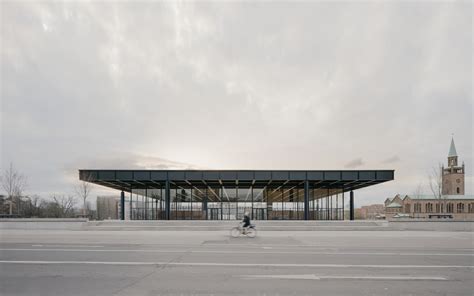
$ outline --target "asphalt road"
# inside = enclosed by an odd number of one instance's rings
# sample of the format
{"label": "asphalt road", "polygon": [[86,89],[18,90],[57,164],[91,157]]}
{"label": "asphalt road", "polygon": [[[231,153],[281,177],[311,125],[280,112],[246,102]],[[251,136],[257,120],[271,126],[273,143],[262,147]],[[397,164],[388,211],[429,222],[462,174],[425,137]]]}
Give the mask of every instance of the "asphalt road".
{"label": "asphalt road", "polygon": [[472,295],[474,290],[474,236],[472,232],[363,231],[347,232],[343,231],[297,232],[260,232],[257,238],[230,238],[226,232],[211,231],[207,232],[191,231],[168,232],[138,231],[83,231],[1,230],[0,235],[0,295],[244,295]]}

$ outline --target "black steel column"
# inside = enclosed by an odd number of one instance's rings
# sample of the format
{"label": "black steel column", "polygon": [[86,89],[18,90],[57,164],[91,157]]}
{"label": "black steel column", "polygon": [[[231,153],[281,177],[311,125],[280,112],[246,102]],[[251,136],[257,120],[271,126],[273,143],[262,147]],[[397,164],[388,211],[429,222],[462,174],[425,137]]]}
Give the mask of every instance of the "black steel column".
{"label": "black steel column", "polygon": [[120,218],[121,220],[125,220],[125,196],[124,191],[121,191],[120,206],[121,204]]}
{"label": "black steel column", "polygon": [[352,190],[350,192],[350,220],[354,220],[354,194]]}
{"label": "black steel column", "polygon": [[156,209],[157,211],[156,204],[157,206],[156,201],[156,193],[152,193],[152,198],[151,196],[152,202],[152,220],[156,220],[157,219],[156,216]]}
{"label": "black steel column", "polygon": [[190,195],[191,211],[191,218],[189,219],[193,220],[193,189],[191,186],[190,191]]}
{"label": "black steel column", "polygon": [[223,186],[221,186],[219,195],[220,197],[221,202],[220,203],[221,210],[221,214],[220,216],[222,221],[223,219],[223,199],[224,197]]}
{"label": "black steel column", "polygon": [[320,199],[318,199],[320,198],[316,199],[316,220],[320,220]]}
{"label": "black steel column", "polygon": [[205,192],[205,194],[203,202],[203,206],[202,207],[205,212],[205,220],[208,220],[208,204],[207,206],[208,200],[208,190],[206,187]]}
{"label": "black steel column", "polygon": [[[283,188],[279,189],[281,190],[281,205],[282,203],[281,212],[281,218],[283,221],[284,217],[284,210],[285,210],[283,206],[284,204],[284,192]],[[291,192],[290,194],[292,194]]]}
{"label": "black steel column", "polygon": [[330,210],[329,212],[330,220],[333,220],[333,192],[331,192],[330,201]]}
{"label": "black steel column", "polygon": [[148,192],[146,187],[145,189],[145,203],[144,208],[145,206],[145,211],[144,216],[145,220],[148,220]]}
{"label": "black steel column", "polygon": [[129,206],[129,210],[130,220],[133,220],[132,210],[133,204],[132,197],[133,199],[132,188],[130,188],[130,195]]}
{"label": "black steel column", "polygon": [[326,202],[326,220],[329,220],[329,214],[330,216],[329,209],[330,211],[329,202],[330,194],[330,190],[328,187],[327,191]]}
{"label": "black steel column", "polygon": [[309,182],[307,179],[304,184],[304,220],[309,220]]}
{"label": "black steel column", "polygon": [[254,201],[253,184],[251,188],[250,187],[251,193],[251,219],[254,220]]}
{"label": "black steel column", "polygon": [[170,220],[170,185],[170,181],[168,180],[166,180],[165,185],[165,212],[166,220]]}
{"label": "black steel column", "polygon": [[343,208],[342,215],[342,220],[345,220],[345,207],[344,192],[344,188],[342,188],[342,210]]}
{"label": "black steel column", "polygon": [[163,211],[163,188],[160,188],[160,192],[159,209],[159,219],[161,220],[165,220],[166,218],[165,216],[164,218]]}

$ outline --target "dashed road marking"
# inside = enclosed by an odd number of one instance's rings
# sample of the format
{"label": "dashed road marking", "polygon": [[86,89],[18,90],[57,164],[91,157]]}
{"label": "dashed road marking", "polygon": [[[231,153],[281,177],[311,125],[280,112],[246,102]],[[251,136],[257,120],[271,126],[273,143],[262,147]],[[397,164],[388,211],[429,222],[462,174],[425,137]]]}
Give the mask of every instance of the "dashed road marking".
{"label": "dashed road marking", "polygon": [[15,260],[1,260],[0,264],[51,264],[62,265],[73,264],[96,265],[123,265],[128,266],[155,265],[180,266],[219,267],[286,267],[309,268],[372,268],[376,269],[380,268],[385,269],[406,269],[410,268],[425,269],[439,269],[443,268],[456,269],[473,269],[474,266],[462,265],[381,265],[359,264],[289,264],[256,263],[222,263],[200,262],[151,262],[147,261],[143,262],[123,261],[119,262],[115,261],[27,261],[23,260],[19,261]]}
{"label": "dashed road marking", "polygon": [[239,277],[246,279],[271,279],[304,280],[368,280],[403,281],[444,281],[449,280],[445,277],[419,276],[361,276],[329,276],[325,275],[305,274],[299,275],[244,275]]}
{"label": "dashed road marking", "polygon": [[[145,253],[201,253],[224,254],[280,254],[303,255],[346,255],[355,256],[359,255],[372,256],[466,256],[470,257],[474,256],[474,253],[415,253],[393,252],[309,252],[287,251],[256,251],[234,250],[177,250],[141,249],[99,249],[103,246],[97,246],[98,249],[85,249],[77,248],[79,246],[71,246],[76,248],[4,248],[0,248],[0,251],[17,251],[48,252],[122,252]],[[270,247],[262,247],[263,249],[268,250],[273,249]]]}

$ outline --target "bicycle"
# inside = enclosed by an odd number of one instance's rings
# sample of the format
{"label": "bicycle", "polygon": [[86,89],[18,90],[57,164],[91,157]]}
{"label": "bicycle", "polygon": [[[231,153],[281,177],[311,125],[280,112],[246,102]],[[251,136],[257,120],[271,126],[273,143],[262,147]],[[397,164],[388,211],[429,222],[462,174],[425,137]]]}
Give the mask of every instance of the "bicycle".
{"label": "bicycle", "polygon": [[245,235],[248,237],[253,238],[255,237],[257,233],[255,225],[251,224],[249,227],[245,228],[243,227],[243,223],[240,223],[239,226],[232,228],[230,232],[231,236],[235,238],[240,236],[241,235]]}

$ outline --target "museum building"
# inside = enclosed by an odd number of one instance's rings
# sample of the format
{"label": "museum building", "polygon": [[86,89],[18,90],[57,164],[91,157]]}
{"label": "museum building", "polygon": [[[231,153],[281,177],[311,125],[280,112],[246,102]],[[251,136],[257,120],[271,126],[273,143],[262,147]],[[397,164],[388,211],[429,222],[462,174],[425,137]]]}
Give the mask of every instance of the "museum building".
{"label": "museum building", "polygon": [[[296,170],[132,170],[79,170],[80,180],[115,189],[121,191],[120,204],[120,220],[232,220],[241,219],[244,213],[249,212],[252,220],[335,220],[354,219],[354,192],[355,190],[394,180],[394,170],[314,170],[308,171]],[[345,215],[344,206],[347,202],[349,206],[349,213]]]}

